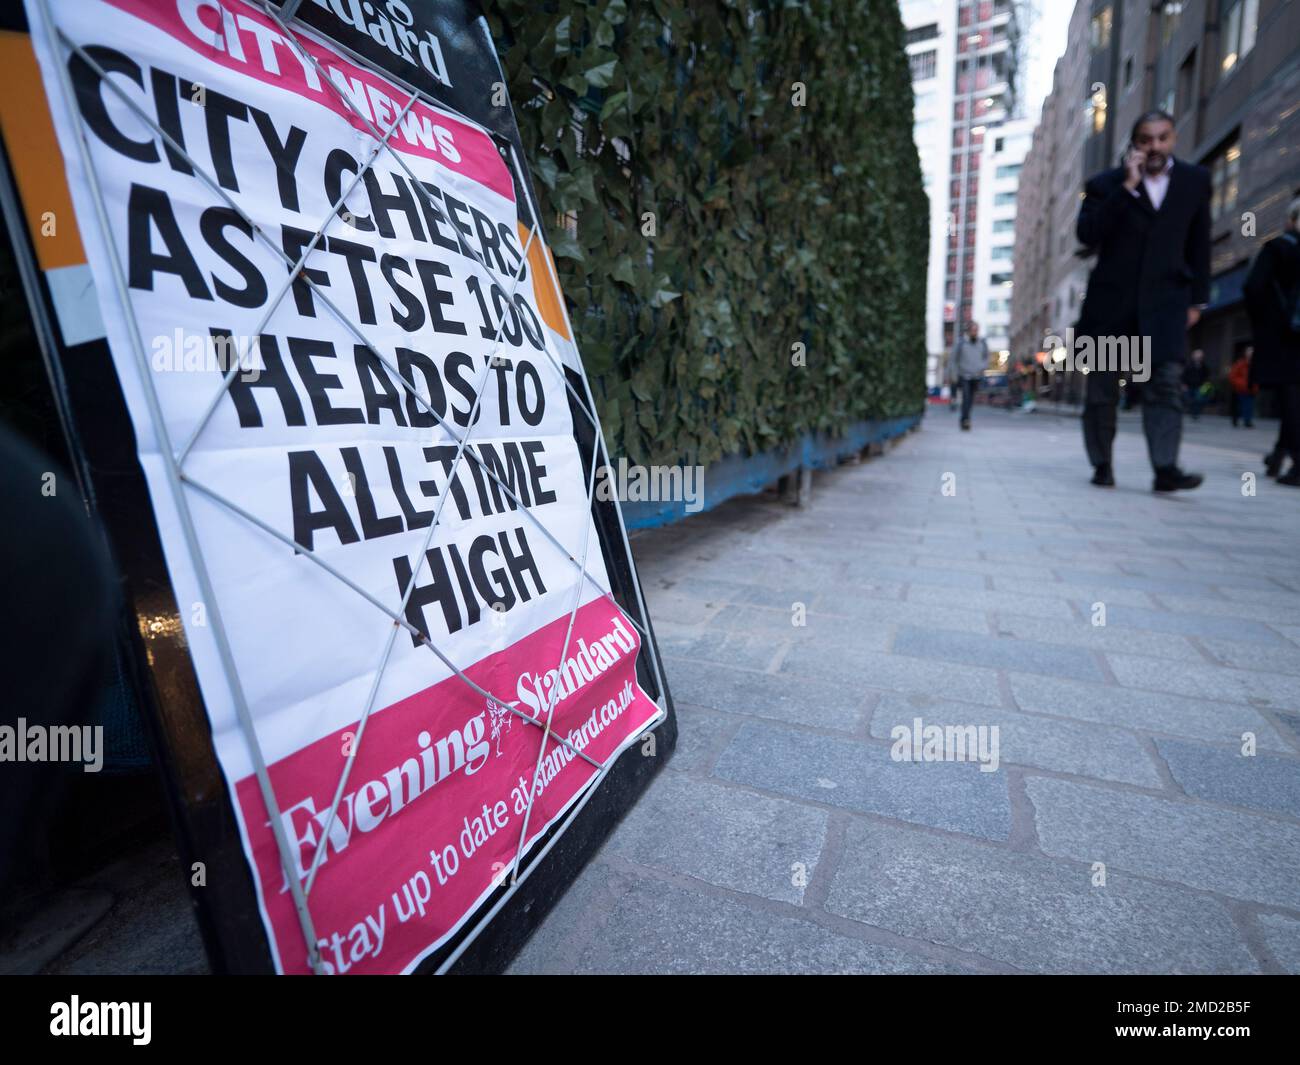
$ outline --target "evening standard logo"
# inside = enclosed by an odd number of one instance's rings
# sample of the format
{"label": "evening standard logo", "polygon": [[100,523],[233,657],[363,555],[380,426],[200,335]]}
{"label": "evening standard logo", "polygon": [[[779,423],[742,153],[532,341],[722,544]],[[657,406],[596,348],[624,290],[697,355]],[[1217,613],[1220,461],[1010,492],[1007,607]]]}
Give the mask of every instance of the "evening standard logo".
{"label": "evening standard logo", "polygon": [[90,1036],[131,1037],[133,1045],[148,1045],[151,1039],[151,1002],[81,1002],[79,996],[73,995],[69,1002],[56,1002],[51,1005],[50,1033],[54,1036]]}
{"label": "evening standard logo", "polygon": [[503,704],[488,695],[486,702],[486,709],[490,726],[489,742],[495,743],[495,753],[498,758],[502,753],[501,743],[504,734],[510,732],[513,719],[513,711],[511,706]]}
{"label": "evening standard logo", "polygon": [[438,37],[429,30],[416,27],[411,9],[403,0],[389,0],[379,9],[369,0],[314,0],[315,5],[372,39],[408,64],[421,66],[442,84],[451,87]]}
{"label": "evening standard logo", "polygon": [[636,638],[617,615],[611,617],[611,630],[589,644],[584,638],[577,639],[559,667],[548,669],[545,673],[525,672],[518,675],[516,688],[517,700],[530,708],[534,719],[546,714],[612,668],[625,656],[636,654]]}
{"label": "evening standard logo", "polygon": [[[313,794],[282,810],[280,818],[286,838],[291,841],[300,881],[306,881],[318,848],[323,850],[319,864],[327,862],[331,853],[341,854],[358,835],[368,834],[412,804],[439,783],[460,772],[469,778],[479,771],[490,757],[492,746],[485,723],[486,709],[467,719],[461,727],[452,726],[436,738],[425,728],[415,737],[416,751],[384,772],[364,781],[341,797],[331,818],[331,803],[326,795],[318,807]],[[281,868],[281,895],[289,890],[287,877]]]}

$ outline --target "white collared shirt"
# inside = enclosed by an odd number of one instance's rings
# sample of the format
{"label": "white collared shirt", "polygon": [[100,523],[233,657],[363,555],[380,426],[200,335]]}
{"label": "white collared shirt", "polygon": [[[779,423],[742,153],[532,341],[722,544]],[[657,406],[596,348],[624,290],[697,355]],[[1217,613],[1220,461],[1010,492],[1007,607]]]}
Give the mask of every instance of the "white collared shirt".
{"label": "white collared shirt", "polygon": [[[1170,178],[1170,173],[1174,164],[1174,158],[1170,156],[1161,172],[1153,176],[1148,174],[1144,171],[1142,180],[1154,209],[1159,211],[1168,189]],[[1138,190],[1130,190],[1133,196],[1138,197]]]}

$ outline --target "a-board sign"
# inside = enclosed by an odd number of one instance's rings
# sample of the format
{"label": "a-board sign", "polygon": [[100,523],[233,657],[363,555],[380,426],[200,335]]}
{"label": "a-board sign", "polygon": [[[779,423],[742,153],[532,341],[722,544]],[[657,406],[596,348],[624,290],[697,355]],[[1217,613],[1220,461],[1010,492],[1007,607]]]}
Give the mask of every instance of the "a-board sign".
{"label": "a-board sign", "polygon": [[[69,420],[92,419],[71,350],[105,345],[146,488],[169,593],[151,623],[187,655],[208,736],[186,739],[186,676],[169,692],[167,656],[150,657],[162,753],[201,761],[211,743],[271,965],[283,973],[394,973],[446,962],[493,918],[505,922],[511,898],[593,795],[605,829],[672,745],[671,709],[616,504],[593,498],[603,445],[486,23],[465,3],[215,0],[25,0],[27,29],[74,218],[54,219],[80,243],[62,262],[41,261],[43,198],[5,119],[7,153],[41,275],[37,295],[63,380]],[[194,857],[214,831],[192,808],[213,801],[210,789],[186,787],[183,764],[171,772]],[[248,938],[231,930],[238,885],[208,922],[210,939]],[[584,843],[547,876],[549,898],[589,847]],[[218,943],[236,969],[250,967],[248,944]],[[105,515],[115,542],[130,534],[125,511]],[[637,766],[611,785],[622,752]]]}

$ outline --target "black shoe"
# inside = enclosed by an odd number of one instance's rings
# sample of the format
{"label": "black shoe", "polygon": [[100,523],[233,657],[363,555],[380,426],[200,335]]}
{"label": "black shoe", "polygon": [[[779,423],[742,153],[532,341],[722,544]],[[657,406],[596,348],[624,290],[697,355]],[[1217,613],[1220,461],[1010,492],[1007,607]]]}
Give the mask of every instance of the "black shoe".
{"label": "black shoe", "polygon": [[1091,480],[1091,484],[1102,487],[1115,487],[1116,484],[1110,464],[1104,464],[1096,467],[1094,474]]}
{"label": "black shoe", "polygon": [[1284,456],[1274,452],[1270,452],[1264,456],[1265,467],[1267,476],[1274,478],[1279,476],[1284,459]]}
{"label": "black shoe", "polygon": [[961,422],[961,428],[963,431],[967,431],[971,429],[971,424],[969,419],[963,419]]}
{"label": "black shoe", "polygon": [[1281,485],[1300,487],[1300,463],[1293,463],[1291,469],[1284,475],[1277,477],[1277,483]]}
{"label": "black shoe", "polygon": [[1172,492],[1180,490],[1189,490],[1197,488],[1203,482],[1203,475],[1195,473],[1185,473],[1176,466],[1170,466],[1157,469],[1153,486],[1153,490],[1157,492]]}

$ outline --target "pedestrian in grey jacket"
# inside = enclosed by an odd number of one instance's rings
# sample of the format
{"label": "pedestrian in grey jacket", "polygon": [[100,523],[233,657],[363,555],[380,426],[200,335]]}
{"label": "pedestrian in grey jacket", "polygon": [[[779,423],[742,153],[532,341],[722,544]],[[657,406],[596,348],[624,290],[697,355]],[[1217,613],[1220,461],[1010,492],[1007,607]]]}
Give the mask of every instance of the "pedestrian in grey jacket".
{"label": "pedestrian in grey jacket", "polygon": [[967,431],[970,427],[970,416],[974,393],[988,366],[989,353],[986,341],[979,336],[978,322],[970,321],[967,325],[966,335],[957,341],[949,358],[948,375],[950,384],[960,389],[961,401],[961,428]]}

